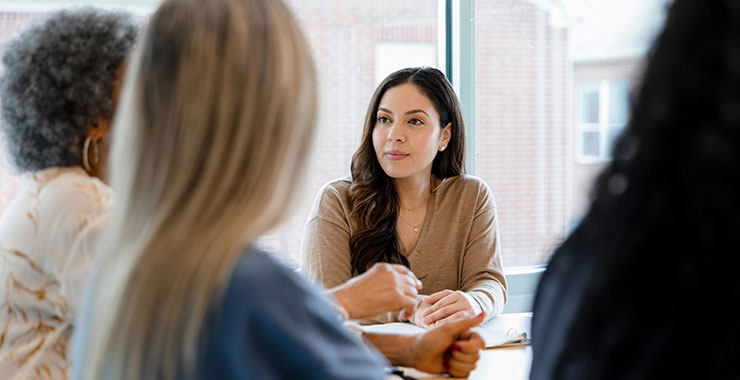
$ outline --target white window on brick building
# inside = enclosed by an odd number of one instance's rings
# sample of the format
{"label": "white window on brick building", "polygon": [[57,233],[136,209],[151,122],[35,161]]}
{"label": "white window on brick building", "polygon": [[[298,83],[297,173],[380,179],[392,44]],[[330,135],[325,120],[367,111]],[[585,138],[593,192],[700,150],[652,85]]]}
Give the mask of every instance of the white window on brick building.
{"label": "white window on brick building", "polygon": [[398,70],[409,67],[429,66],[433,67],[437,65],[438,60],[437,47],[437,43],[401,41],[381,41],[376,44],[375,51],[375,83],[378,84],[390,74]]}
{"label": "white window on brick building", "polygon": [[611,151],[615,140],[625,127],[628,119],[628,106],[629,86],[627,80],[621,80],[611,81],[603,80],[596,83],[585,83],[578,86],[577,101],[579,110],[577,116],[576,157],[579,163],[585,164],[602,162],[611,159]]}

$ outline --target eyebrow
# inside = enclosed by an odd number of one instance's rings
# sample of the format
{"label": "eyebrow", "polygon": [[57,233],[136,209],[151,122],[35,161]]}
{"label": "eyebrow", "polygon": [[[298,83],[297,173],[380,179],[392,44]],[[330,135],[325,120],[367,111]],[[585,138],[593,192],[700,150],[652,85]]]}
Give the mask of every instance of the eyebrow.
{"label": "eyebrow", "polygon": [[[416,113],[422,113],[430,117],[430,116],[426,111],[419,109],[415,109],[408,111],[404,114],[408,115]],[[377,110],[380,111],[392,114],[393,112],[385,108],[381,107]]]}

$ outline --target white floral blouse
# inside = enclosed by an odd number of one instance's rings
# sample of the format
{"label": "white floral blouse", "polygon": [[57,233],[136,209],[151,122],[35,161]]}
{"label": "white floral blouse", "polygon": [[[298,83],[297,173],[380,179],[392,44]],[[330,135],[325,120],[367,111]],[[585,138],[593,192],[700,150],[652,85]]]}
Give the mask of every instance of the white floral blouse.
{"label": "white floral blouse", "polygon": [[14,199],[0,217],[0,380],[67,379],[69,360],[67,346],[75,321],[75,316],[93,259],[94,247],[100,228],[109,214],[112,201],[112,193],[109,187],[96,178],[89,176],[82,168],[52,168],[38,172],[25,178]]}

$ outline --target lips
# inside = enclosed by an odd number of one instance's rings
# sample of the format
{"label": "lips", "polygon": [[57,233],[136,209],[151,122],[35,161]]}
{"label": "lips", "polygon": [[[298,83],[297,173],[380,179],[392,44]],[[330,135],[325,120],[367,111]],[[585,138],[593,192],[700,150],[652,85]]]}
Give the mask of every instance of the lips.
{"label": "lips", "polygon": [[384,157],[389,160],[394,161],[402,160],[403,159],[409,156],[409,154],[405,152],[394,150],[384,151]]}

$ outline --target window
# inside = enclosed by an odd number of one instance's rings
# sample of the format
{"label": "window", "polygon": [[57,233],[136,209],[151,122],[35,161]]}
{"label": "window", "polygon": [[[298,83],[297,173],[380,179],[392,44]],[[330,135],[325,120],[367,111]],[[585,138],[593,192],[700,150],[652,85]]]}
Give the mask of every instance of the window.
{"label": "window", "polygon": [[611,159],[611,151],[614,141],[626,125],[628,118],[628,80],[612,81],[605,80],[598,83],[583,84],[579,86],[579,92],[578,106],[580,110],[578,114],[578,133],[576,146],[578,162],[583,164],[596,163]]}
{"label": "window", "polygon": [[472,41],[456,41],[473,46],[465,53],[473,56],[472,108],[466,116],[472,140],[474,174],[484,179],[491,186],[496,199],[505,267],[545,265],[552,252],[580,220],[587,206],[592,180],[610,157],[611,144],[627,124],[629,83],[639,74],[646,53],[655,32],[662,22],[666,0],[535,0],[469,1],[473,6],[472,17],[460,17],[460,22],[473,29]]}
{"label": "window", "polygon": [[[496,199],[505,267],[542,265],[583,214],[591,181],[609,158],[611,143],[628,122],[628,86],[638,73],[655,30],[660,26],[667,0],[507,0],[503,1],[445,0],[383,0],[338,2],[331,0],[286,0],[301,24],[314,53],[321,89],[318,134],[309,174],[301,193],[300,203],[292,218],[259,242],[282,257],[286,263],[296,267],[303,228],[317,190],[327,181],[349,175],[349,161],[360,140],[367,103],[380,80],[397,68],[414,65],[436,66],[449,73],[461,99],[468,128],[469,172],[484,179],[492,187]],[[42,2],[4,1],[0,4],[0,51],[5,40],[34,17],[63,6],[90,4],[114,8],[122,7],[144,16],[155,10],[159,0],[50,0]],[[3,156],[0,160],[0,213],[14,194],[19,182]]]}

